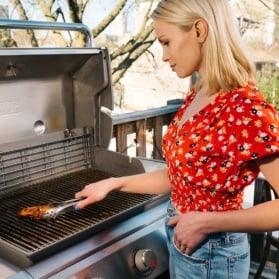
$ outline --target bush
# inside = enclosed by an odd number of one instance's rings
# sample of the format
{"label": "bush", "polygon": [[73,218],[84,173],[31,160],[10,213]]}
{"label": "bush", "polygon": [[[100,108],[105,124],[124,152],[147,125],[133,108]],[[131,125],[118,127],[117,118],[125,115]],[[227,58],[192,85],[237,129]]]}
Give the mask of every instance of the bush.
{"label": "bush", "polygon": [[257,82],[257,85],[259,88],[263,93],[266,99],[275,106],[278,111],[279,109],[279,71],[278,67],[279,67],[278,63],[274,62],[259,62],[256,64],[257,68],[257,74],[256,78]]}

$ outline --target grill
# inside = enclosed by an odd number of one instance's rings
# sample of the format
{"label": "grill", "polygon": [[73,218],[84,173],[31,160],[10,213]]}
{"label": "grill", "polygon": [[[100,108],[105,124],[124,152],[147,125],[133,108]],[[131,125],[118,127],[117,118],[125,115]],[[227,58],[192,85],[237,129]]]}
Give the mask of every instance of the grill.
{"label": "grill", "polygon": [[[0,231],[1,243],[9,243],[19,250],[14,255],[10,254],[4,244],[1,250],[16,259],[20,266],[26,266],[41,259],[51,252],[46,248],[55,244],[57,249],[66,247],[78,240],[91,235],[111,226],[115,221],[119,222],[143,209],[144,206],[153,198],[147,195],[139,195],[116,192],[111,193],[105,200],[91,206],[80,212],[70,212],[65,215],[51,221],[16,218],[16,214],[19,209],[40,202],[45,203],[61,201],[72,198],[74,193],[84,185],[113,175],[96,170],[90,169],[52,179],[46,182],[30,185],[27,190],[13,191],[13,195],[4,195],[1,200],[0,212],[5,214],[1,220],[2,223]],[[79,233],[79,237],[75,236]],[[56,192],[59,188],[59,193]]]}
{"label": "grill", "polygon": [[[64,49],[37,48],[0,49],[0,127],[3,132],[0,136],[0,212],[1,216],[0,239],[0,278],[70,278],[154,278],[166,272],[168,257],[163,226],[168,195],[148,195],[127,193],[116,191],[112,192],[102,201],[91,205],[80,211],[71,211],[53,220],[36,220],[20,218],[16,214],[21,208],[40,204],[45,204],[72,199],[75,193],[89,183],[113,176],[129,175],[165,167],[164,163],[159,161],[135,158],[108,150],[112,132],[112,121],[110,112],[113,108],[109,54],[106,48],[88,47],[84,48]],[[40,28],[39,22],[24,23],[25,28],[33,27]],[[22,26],[20,22],[5,22],[5,26]],[[71,27],[62,25],[62,29]]]}

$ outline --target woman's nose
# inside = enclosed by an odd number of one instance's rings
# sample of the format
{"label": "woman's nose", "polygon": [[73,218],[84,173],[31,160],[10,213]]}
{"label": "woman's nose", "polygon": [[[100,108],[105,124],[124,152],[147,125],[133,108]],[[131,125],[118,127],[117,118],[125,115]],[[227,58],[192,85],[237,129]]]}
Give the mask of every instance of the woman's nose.
{"label": "woman's nose", "polygon": [[168,56],[166,52],[163,52],[162,59],[163,62],[167,62],[169,59],[169,54]]}

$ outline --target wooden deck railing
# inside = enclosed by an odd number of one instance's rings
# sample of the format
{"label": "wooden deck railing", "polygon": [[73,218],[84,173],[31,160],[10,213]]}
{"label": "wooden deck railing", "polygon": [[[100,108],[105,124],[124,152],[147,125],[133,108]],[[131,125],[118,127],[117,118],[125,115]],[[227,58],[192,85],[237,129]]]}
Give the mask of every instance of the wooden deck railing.
{"label": "wooden deck railing", "polygon": [[147,157],[147,132],[151,132],[153,140],[152,144],[153,148],[151,156],[154,159],[162,159],[161,145],[163,132],[163,127],[168,125],[172,118],[175,113],[182,103],[182,99],[177,99],[168,101],[166,106],[161,107],[152,109],[121,114],[113,116],[113,134],[112,138],[115,138],[115,151],[126,154],[129,148],[128,141],[128,136],[135,133],[136,156]]}

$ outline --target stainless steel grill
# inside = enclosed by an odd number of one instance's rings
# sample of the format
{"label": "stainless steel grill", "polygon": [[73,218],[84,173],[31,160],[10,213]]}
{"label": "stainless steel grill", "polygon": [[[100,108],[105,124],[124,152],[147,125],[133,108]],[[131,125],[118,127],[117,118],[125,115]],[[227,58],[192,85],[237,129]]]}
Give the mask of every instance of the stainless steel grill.
{"label": "stainless steel grill", "polygon": [[[17,213],[21,208],[40,204],[45,204],[72,199],[75,193],[89,183],[113,176],[121,176],[144,172],[150,169],[166,167],[163,162],[134,158],[108,150],[112,132],[112,119],[108,111],[113,109],[109,52],[103,48],[88,47],[76,49],[0,49],[0,129],[5,132],[0,134],[0,212],[1,216],[0,237],[0,275],[7,272],[15,278],[92,278],[96,276],[102,278],[155,278],[167,270],[168,256],[165,243],[164,226],[165,207],[168,199],[168,195],[144,195],[113,191],[102,201],[91,205],[80,211],[71,211],[53,220],[35,220],[18,218]],[[135,258],[144,262],[138,267]]]}
{"label": "stainless steel grill", "polygon": [[91,161],[90,161],[92,149],[90,147],[90,143],[91,135],[89,133],[81,135],[68,137],[54,141],[44,143],[27,147],[16,148],[15,150],[7,150],[0,153],[0,168],[1,172],[0,181],[0,190],[6,190],[21,184],[23,181],[29,183],[38,179],[41,179],[50,175],[56,175],[66,170],[70,171],[79,168],[85,168],[90,167]]}
{"label": "stainless steel grill", "polygon": [[[31,185],[26,189],[19,189],[9,194],[3,195],[0,199],[0,210],[1,214],[0,243],[2,253],[9,254],[9,259],[22,267],[26,267],[46,256],[52,253],[50,247],[55,244],[57,250],[69,246],[77,241],[96,233],[113,225],[143,210],[144,206],[151,201],[153,197],[149,195],[138,195],[119,192],[113,192],[103,201],[92,205],[85,209],[79,212],[70,212],[53,220],[48,221],[44,220],[34,220],[17,218],[17,212],[20,208],[38,204],[38,201],[45,203],[62,201],[71,198],[75,192],[81,189],[83,185],[109,177],[114,175],[97,170],[91,169],[73,173],[59,177],[40,183]],[[15,248],[14,254],[10,250],[11,246]]]}

